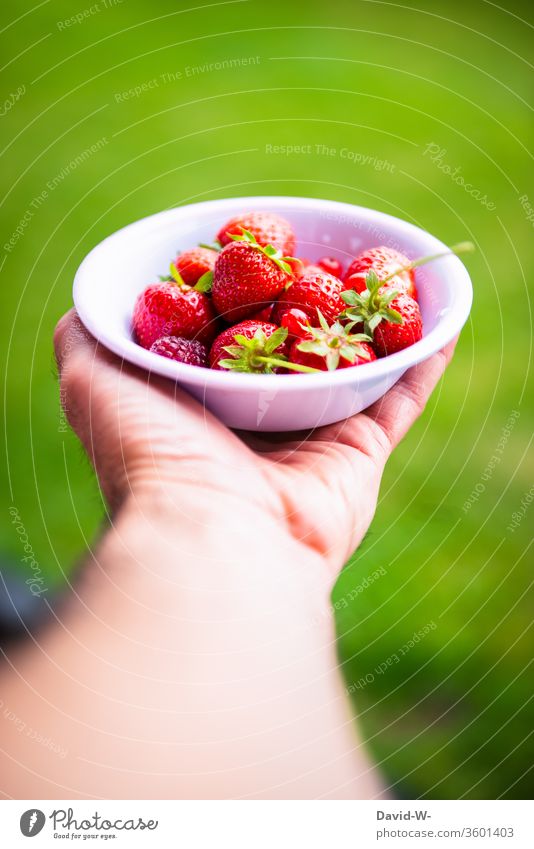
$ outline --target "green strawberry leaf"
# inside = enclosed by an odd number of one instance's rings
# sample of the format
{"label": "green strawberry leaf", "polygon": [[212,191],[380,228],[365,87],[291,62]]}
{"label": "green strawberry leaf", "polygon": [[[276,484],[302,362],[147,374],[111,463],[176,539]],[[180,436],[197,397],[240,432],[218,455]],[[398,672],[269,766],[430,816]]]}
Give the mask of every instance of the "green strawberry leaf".
{"label": "green strawberry leaf", "polygon": [[388,321],[395,324],[403,324],[404,322],[402,315],[396,310],[390,308],[385,311],[386,315]]}
{"label": "green strawberry leaf", "polygon": [[292,275],[293,271],[291,265],[283,259],[281,259],[273,258],[273,259],[280,268],[288,275]]}
{"label": "green strawberry leaf", "polygon": [[241,355],[243,351],[243,346],[239,345],[229,345],[223,347],[223,350],[230,355],[235,358]]}
{"label": "green strawberry leaf", "polygon": [[346,290],[341,293],[341,297],[345,304],[349,306],[353,306],[360,305],[362,301],[361,295],[354,290]]}
{"label": "green strawberry leaf", "polygon": [[211,292],[213,281],[213,271],[207,271],[200,277],[194,287],[195,290],[203,293],[207,293]]}
{"label": "green strawberry leaf", "polygon": [[242,231],[241,234],[234,234],[228,233],[229,238],[235,241],[245,241],[255,246],[260,247],[253,234],[248,230],[241,228]]}
{"label": "green strawberry leaf", "polygon": [[328,370],[331,371],[336,370],[339,364],[340,355],[340,351],[336,348],[337,349],[331,349],[326,356],[326,362]]}
{"label": "green strawberry leaf", "polygon": [[235,334],[234,337],[235,342],[242,347],[250,347],[250,342],[251,344],[252,340],[242,334]]}
{"label": "green strawberry leaf", "polygon": [[308,353],[312,353],[320,355],[326,355],[328,352],[328,347],[323,343],[317,340],[305,340],[297,344],[297,349],[302,352]]}
{"label": "green strawberry leaf", "polygon": [[267,341],[267,337],[265,333],[262,328],[257,328],[252,339],[250,341],[251,345],[249,346],[253,349],[259,348],[264,349]]}
{"label": "green strawberry leaf", "polygon": [[376,273],[371,269],[367,274],[365,280],[367,290],[372,294],[376,292],[380,286],[380,282],[378,277]]}
{"label": "green strawberry leaf", "polygon": [[393,289],[386,289],[381,296],[381,305],[384,306],[388,305],[393,300],[400,295],[400,291]]}
{"label": "green strawberry leaf", "polygon": [[234,358],[232,359],[225,359],[219,360],[219,366],[225,369],[243,372],[247,372],[251,370],[247,368],[245,362],[238,359]]}
{"label": "green strawberry leaf", "polygon": [[356,359],[357,353],[356,349],[352,346],[344,345],[339,349],[340,356],[352,363],[354,363]]}
{"label": "green strawberry leaf", "polygon": [[329,326],[326,320],[321,311],[317,307],[317,313],[320,325],[323,330],[327,332],[330,330]]}
{"label": "green strawberry leaf", "polygon": [[286,341],[288,334],[287,328],[281,327],[276,330],[267,340],[264,346],[264,350],[266,355],[270,355],[271,354]]}
{"label": "green strawberry leaf", "polygon": [[171,263],[170,266],[171,280],[174,280],[178,285],[182,286],[186,285],[175,264],[176,263]]}
{"label": "green strawberry leaf", "polygon": [[376,327],[382,322],[383,316],[379,313],[375,313],[366,323],[367,327],[372,335]]}

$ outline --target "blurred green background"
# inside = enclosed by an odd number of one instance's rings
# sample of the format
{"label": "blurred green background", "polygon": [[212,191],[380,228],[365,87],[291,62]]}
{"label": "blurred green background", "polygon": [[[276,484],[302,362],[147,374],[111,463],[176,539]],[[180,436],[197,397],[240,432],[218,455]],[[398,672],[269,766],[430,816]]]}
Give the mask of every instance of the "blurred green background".
{"label": "blurred green background", "polygon": [[[474,308],[453,364],[422,418],[389,463],[375,520],[366,540],[343,574],[335,591],[340,653],[348,689],[360,711],[365,735],[396,796],[458,798],[529,797],[532,786],[532,612],[529,495],[534,480],[525,455],[531,435],[526,381],[531,349],[531,314],[527,285],[532,276],[531,165],[531,11],[528,3],[450,2],[395,4],[374,1],[297,3],[244,0],[204,4],[100,0],[92,4],[52,0],[36,5],[6,0],[2,26],[2,281],[1,344],[5,354],[7,472],[4,476],[0,549],[25,570],[7,508],[16,506],[48,582],[60,584],[97,530],[104,510],[89,465],[74,437],[62,431],[50,341],[56,320],[70,306],[73,274],[84,255],[106,235],[140,216],[192,201],[242,194],[297,194],[329,198],[374,207],[418,224],[450,243],[470,238],[478,252],[467,260],[475,288]],[[309,154],[269,154],[269,145],[312,145]],[[343,148],[355,153],[358,163],[341,154]],[[314,145],[337,149],[328,156]]]}

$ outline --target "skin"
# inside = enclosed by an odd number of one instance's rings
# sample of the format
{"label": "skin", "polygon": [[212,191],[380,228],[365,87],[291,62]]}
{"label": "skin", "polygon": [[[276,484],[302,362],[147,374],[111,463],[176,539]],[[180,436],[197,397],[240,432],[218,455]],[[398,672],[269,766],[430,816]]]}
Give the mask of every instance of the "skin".
{"label": "skin", "polygon": [[256,435],[233,433],[173,384],[120,362],[89,337],[72,310],[58,324],[55,341],[65,408],[71,424],[92,461],[110,510],[108,526],[92,550],[68,599],[37,638],[11,650],[2,668],[1,689],[4,706],[67,753],[63,757],[17,730],[12,722],[0,722],[0,771],[4,796],[17,798],[377,798],[385,795],[384,787],[359,738],[337,666],[330,592],[340,568],[362,539],[372,520],[385,461],[420,413],[452,355],[454,344],[407,373],[375,406],[349,420],[308,434]]}

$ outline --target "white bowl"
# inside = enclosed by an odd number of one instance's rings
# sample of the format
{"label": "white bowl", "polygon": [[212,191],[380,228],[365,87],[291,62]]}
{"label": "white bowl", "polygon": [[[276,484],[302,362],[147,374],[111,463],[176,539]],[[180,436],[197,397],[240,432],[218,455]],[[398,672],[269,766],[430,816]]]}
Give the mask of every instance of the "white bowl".
{"label": "white bowl", "polygon": [[243,197],[197,203],[158,213],[123,228],[95,247],[82,262],[74,279],[74,300],[79,316],[90,332],[111,351],[140,367],[175,380],[230,427],[258,431],[282,431],[306,429],[339,421],[362,410],[382,396],[409,368],[441,349],[458,334],[469,314],[472,301],[472,287],[468,273],[458,257],[448,256],[415,271],[424,329],[423,339],[405,350],[368,364],[320,374],[254,375],[208,370],[175,362],[141,348],[132,338],[131,319],[136,295],[160,274],[165,274],[176,252],[201,242],[210,242],[228,218],[247,210],[273,210],[291,221],[298,239],[297,254],[313,260],[325,254],[339,257],[346,266],[351,257],[364,249],[386,243],[413,258],[446,250],[446,246],[433,236],[411,224],[377,211],[329,200],[282,196],[278,197]]}

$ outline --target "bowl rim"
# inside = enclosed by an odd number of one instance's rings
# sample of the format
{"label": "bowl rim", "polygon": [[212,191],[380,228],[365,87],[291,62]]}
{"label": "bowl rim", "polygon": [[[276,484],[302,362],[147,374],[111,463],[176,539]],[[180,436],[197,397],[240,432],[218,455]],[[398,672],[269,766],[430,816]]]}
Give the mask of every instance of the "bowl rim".
{"label": "bowl rim", "polygon": [[107,348],[120,357],[152,373],[156,373],[187,385],[223,388],[236,392],[259,390],[297,392],[313,389],[359,384],[382,378],[390,374],[401,373],[439,351],[457,336],[468,318],[473,298],[472,284],[466,268],[458,257],[451,255],[436,261],[449,264],[449,277],[453,280],[457,300],[431,331],[419,341],[401,351],[356,367],[310,374],[272,375],[239,373],[203,368],[174,361],[144,349],[133,340],[111,334],[101,328],[87,303],[84,292],[89,280],[95,255],[112,242],[138,229],[144,231],[146,236],[160,227],[163,219],[175,217],[178,212],[185,218],[191,209],[213,214],[236,213],[235,206],[250,206],[278,211],[283,215],[289,210],[305,205],[308,209],[342,215],[351,219],[364,218],[378,225],[393,222],[399,233],[409,239],[410,235],[424,236],[428,243],[429,254],[447,250],[447,245],[420,227],[391,215],[373,209],[339,201],[294,196],[270,195],[236,197],[197,202],[161,211],[133,222],[111,234],[95,246],[82,261],[75,275],[73,286],[73,300],[81,321],[93,336]]}

